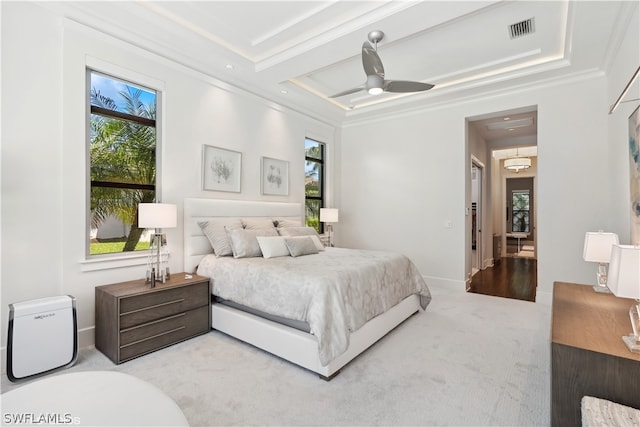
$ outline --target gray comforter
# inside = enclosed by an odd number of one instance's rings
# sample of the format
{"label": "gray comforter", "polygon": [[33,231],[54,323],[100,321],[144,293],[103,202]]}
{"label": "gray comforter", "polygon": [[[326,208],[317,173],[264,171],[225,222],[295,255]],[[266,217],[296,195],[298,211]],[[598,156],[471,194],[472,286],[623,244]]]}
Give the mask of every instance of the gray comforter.
{"label": "gray comforter", "polygon": [[419,293],[422,309],[426,308],[431,299],[430,291],[413,263],[405,256],[397,253],[336,248],[327,248],[317,254],[296,257],[262,258],[246,258],[238,259],[209,255],[202,260],[197,270],[198,274],[212,278],[214,295],[271,314],[308,323],[312,334],[318,339],[320,362],[325,365],[345,351],[349,344],[349,333],[357,330],[369,320],[391,308],[411,294]]}

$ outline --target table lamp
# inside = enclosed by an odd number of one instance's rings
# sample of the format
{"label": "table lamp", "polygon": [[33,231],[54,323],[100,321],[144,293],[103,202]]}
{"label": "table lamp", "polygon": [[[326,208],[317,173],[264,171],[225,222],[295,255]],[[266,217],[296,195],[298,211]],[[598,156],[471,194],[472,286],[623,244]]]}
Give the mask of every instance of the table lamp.
{"label": "table lamp", "polygon": [[329,236],[329,246],[333,248],[333,236],[332,223],[339,223],[339,210],[335,208],[320,208],[320,221],[326,223],[327,223],[327,229]]}
{"label": "table lamp", "polygon": [[633,334],[621,337],[629,349],[634,352],[640,352],[640,338],[639,334],[640,330],[640,246],[624,245],[615,244],[612,249],[609,273],[607,284],[613,294],[618,297],[635,299],[636,303],[631,306],[629,310],[629,314],[632,326]]}
{"label": "table lamp", "polygon": [[161,249],[167,245],[166,236],[162,231],[162,228],[175,228],[177,224],[177,212],[176,205],[172,204],[158,203],[140,203],[138,206],[138,228],[154,228],[155,231],[151,238],[150,251],[150,256],[152,259],[155,253],[155,258],[151,263],[150,271],[147,271],[147,279],[151,283],[151,287],[155,287],[155,281],[165,282],[169,277],[169,270],[168,266],[161,269]]}
{"label": "table lamp", "polygon": [[619,243],[617,234],[608,232],[599,231],[597,232],[587,232],[585,235],[583,253],[583,259],[588,262],[598,262],[597,279],[597,284],[593,286],[595,292],[607,293],[611,293],[607,285],[607,265],[610,260],[612,245]]}

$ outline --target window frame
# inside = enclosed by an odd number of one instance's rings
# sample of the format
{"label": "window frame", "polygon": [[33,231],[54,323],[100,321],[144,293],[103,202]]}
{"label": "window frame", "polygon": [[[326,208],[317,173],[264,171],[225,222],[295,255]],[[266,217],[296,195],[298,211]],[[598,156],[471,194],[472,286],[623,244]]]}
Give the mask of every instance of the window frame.
{"label": "window frame", "polygon": [[[320,177],[319,182],[320,187],[319,196],[308,196],[306,190],[306,183],[305,186],[305,226],[307,223],[307,201],[310,200],[319,202],[319,207],[321,208],[325,207],[326,195],[325,187],[326,185],[326,160],[327,144],[325,143],[309,137],[305,137],[305,181],[306,179],[306,167],[308,162],[311,162],[319,164],[319,173]],[[307,156],[306,144],[308,140],[320,145],[320,159],[313,157]],[[319,221],[319,210],[318,212],[318,221],[320,234],[323,234],[325,230],[324,223]]]}
{"label": "window frame", "polygon": [[[85,147],[86,186],[85,201],[86,224],[84,233],[85,249],[85,258],[83,271],[89,271],[131,265],[145,264],[148,254],[148,250],[141,250],[114,252],[99,254],[91,254],[91,190],[95,187],[154,190],[154,201],[161,202],[162,126],[162,96],[163,86],[161,82],[149,79],[135,73],[114,67],[96,66],[88,62],[102,62],[94,60],[87,62],[85,69],[85,120],[86,124]],[[125,120],[144,125],[153,127],[155,132],[155,184],[137,184],[97,181],[91,181],[91,117],[93,113],[110,119]],[[109,79],[116,80],[130,86],[139,87],[144,90],[155,93],[155,100],[156,112],[154,120],[92,105],[91,100],[91,76],[95,73]],[[108,70],[113,67],[117,70]]]}
{"label": "window frame", "polygon": [[[530,197],[530,190],[526,189],[527,190],[512,190],[511,195],[511,218],[512,216],[511,225],[511,232],[522,232],[529,233],[531,229],[531,225],[530,221],[531,217],[531,210],[530,206],[531,202]],[[518,194],[526,195],[527,199],[527,203],[528,209],[515,209],[514,196]],[[523,220],[526,218],[525,222],[527,230],[522,231],[520,230],[513,230],[517,222],[513,220],[516,218],[516,213],[525,213]]]}

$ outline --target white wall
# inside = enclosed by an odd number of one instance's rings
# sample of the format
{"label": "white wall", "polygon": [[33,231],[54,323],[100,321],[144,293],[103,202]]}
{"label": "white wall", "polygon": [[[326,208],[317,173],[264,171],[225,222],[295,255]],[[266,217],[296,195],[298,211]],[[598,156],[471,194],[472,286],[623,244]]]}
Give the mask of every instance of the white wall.
{"label": "white wall", "polygon": [[[187,197],[201,197],[296,202],[304,203],[304,138],[309,136],[328,144],[328,156],[331,161],[335,128],[274,104],[72,22],[60,19],[33,3],[3,2],[2,7],[2,305],[2,345],[5,346],[9,303],[61,294],[73,294],[77,300],[81,346],[93,344],[94,306],[94,288],[99,285],[144,277],[144,259],[130,262],[85,263],[86,227],[86,201],[85,68],[88,63],[160,86],[163,90],[162,135],[161,200],[178,205],[178,228],[166,230],[171,253],[170,268],[177,273],[183,268],[182,235],[182,200]],[[242,152],[242,193],[209,192],[201,189],[201,154],[203,143]],[[261,155],[289,161],[289,196],[262,196],[260,190],[260,163]]]}
{"label": "white wall", "polygon": [[[610,222],[609,189],[625,183],[614,181],[606,169],[608,156],[606,78],[597,76],[574,82],[561,82],[446,107],[346,128],[342,134],[342,163],[352,166],[342,171],[342,210],[349,213],[340,224],[340,232],[347,240],[364,247],[388,248],[405,252],[413,258],[421,272],[431,280],[454,284],[464,290],[465,268],[463,261],[466,248],[465,217],[465,178],[468,161],[465,157],[465,118],[532,105],[538,105],[538,242],[539,292],[550,292],[554,280],[589,283],[592,271],[581,259],[584,232],[593,229],[594,224],[604,224]],[[445,220],[452,220],[454,226],[451,230],[444,227]],[[590,170],[602,170],[602,173],[585,173]],[[373,191],[362,192],[363,187]]]}
{"label": "white wall", "polygon": [[[585,231],[604,229],[618,232],[623,242],[628,241],[629,231],[629,167],[627,119],[639,102],[624,104],[610,117],[607,111],[640,63],[638,7],[636,3],[624,25],[620,25],[621,44],[610,49],[606,76],[599,73],[579,76],[572,81],[552,81],[529,88],[505,88],[504,93],[447,106],[420,111],[345,127],[341,135],[341,163],[350,167],[341,170],[340,205],[342,212],[338,231],[341,239],[356,246],[397,250],[408,254],[431,283],[441,282],[464,289],[464,280],[469,267],[464,261],[468,240],[465,215],[465,184],[468,180],[469,160],[465,152],[465,118],[535,105],[538,109],[537,208],[538,292],[542,299],[548,300],[555,280],[591,284],[595,267],[581,259]],[[640,98],[640,82],[636,82],[625,99]],[[453,228],[444,228],[447,221],[453,222]]]}

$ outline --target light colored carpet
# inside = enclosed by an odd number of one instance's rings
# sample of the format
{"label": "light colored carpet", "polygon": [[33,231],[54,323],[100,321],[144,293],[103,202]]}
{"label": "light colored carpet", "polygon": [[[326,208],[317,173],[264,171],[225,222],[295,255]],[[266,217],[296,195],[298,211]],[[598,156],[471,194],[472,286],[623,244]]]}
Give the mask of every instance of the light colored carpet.
{"label": "light colored carpet", "polygon": [[[492,297],[432,286],[433,301],[426,311],[413,316],[348,365],[329,383],[310,372],[220,333],[213,332],[117,366],[95,349],[82,350],[78,363],[69,370],[115,370],[131,374],[156,385],[177,402],[192,426],[235,425],[368,425],[544,426],[550,423],[550,305]],[[3,391],[15,387],[3,376]]]}

